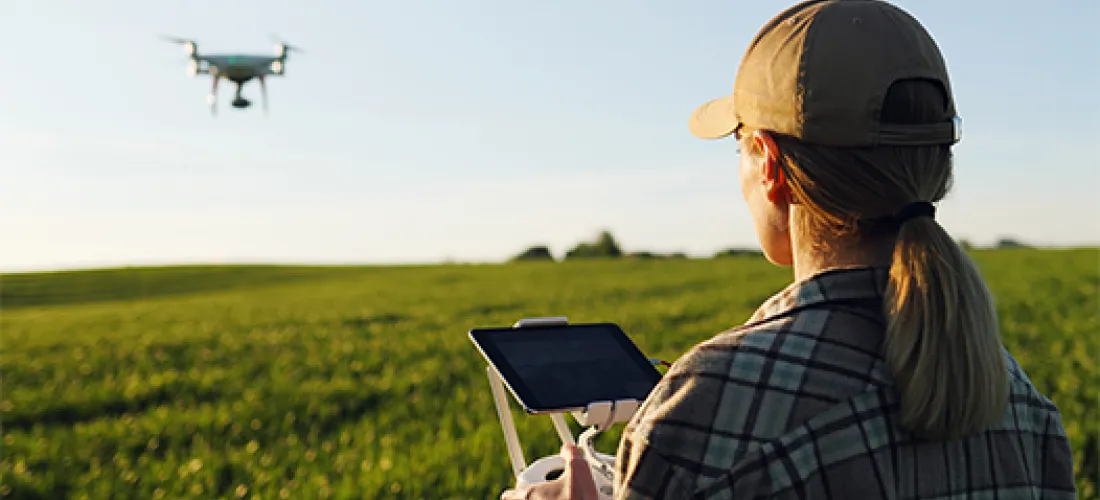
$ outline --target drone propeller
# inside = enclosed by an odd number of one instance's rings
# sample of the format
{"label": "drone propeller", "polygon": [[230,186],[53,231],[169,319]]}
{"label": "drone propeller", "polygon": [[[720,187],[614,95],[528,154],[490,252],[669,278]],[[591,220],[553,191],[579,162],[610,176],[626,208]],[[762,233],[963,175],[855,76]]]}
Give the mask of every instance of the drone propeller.
{"label": "drone propeller", "polygon": [[194,56],[197,51],[197,42],[192,40],[164,35],[160,35],[159,38],[172,43],[183,45],[189,56]]}
{"label": "drone propeller", "polygon": [[276,49],[277,50],[285,51],[283,53],[292,51],[302,53],[306,52],[299,47],[290,44],[276,35],[271,35],[271,39],[277,44]]}

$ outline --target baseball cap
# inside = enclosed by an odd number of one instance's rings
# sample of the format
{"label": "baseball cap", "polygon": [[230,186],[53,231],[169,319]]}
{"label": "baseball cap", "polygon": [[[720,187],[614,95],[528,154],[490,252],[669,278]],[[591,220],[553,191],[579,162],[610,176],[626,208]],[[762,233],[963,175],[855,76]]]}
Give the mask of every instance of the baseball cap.
{"label": "baseball cap", "polygon": [[[738,67],[732,94],[701,104],[691,115],[688,128],[697,138],[714,139],[729,136],[742,126],[773,131],[816,144],[841,147],[869,147],[877,145],[922,145],[953,144],[961,140],[961,120],[957,115],[945,62],[935,41],[917,20],[896,6],[880,0],[811,0],[798,3],[775,16],[754,36]],[[879,115],[887,92],[894,82],[910,79],[923,79],[938,82],[944,90],[947,113],[940,122],[928,124],[880,123]]]}

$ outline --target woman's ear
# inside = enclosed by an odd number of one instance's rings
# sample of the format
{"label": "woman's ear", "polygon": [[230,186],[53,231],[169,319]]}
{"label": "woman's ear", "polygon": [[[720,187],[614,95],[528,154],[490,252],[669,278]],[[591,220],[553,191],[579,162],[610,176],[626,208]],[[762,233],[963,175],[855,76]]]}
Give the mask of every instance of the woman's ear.
{"label": "woman's ear", "polygon": [[785,207],[791,203],[791,192],[786,178],[780,165],[780,157],[778,147],[773,138],[766,132],[758,130],[753,132],[751,140],[755,149],[761,152],[761,179],[766,197],[769,202]]}

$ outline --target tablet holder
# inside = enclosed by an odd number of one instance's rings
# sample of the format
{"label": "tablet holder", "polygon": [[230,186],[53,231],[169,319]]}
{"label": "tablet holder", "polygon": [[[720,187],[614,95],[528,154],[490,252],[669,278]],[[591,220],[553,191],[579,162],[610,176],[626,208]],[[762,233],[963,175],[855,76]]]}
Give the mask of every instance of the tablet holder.
{"label": "tablet holder", "polygon": [[[634,399],[590,402],[584,410],[570,412],[579,425],[588,428],[579,435],[579,441],[575,440],[564,418],[564,412],[549,414],[561,442],[578,445],[584,452],[601,498],[610,498],[612,494],[615,456],[597,452],[591,442],[598,434],[605,431],[615,424],[629,422],[641,402]],[[530,464],[526,463],[509,407],[507,392],[498,372],[490,365],[487,371],[495,405],[502,427],[513,472],[519,486],[551,480],[560,475],[565,466],[564,460],[559,454],[540,458]],[[537,317],[520,319],[512,327],[521,328],[543,326],[568,326],[568,317]]]}

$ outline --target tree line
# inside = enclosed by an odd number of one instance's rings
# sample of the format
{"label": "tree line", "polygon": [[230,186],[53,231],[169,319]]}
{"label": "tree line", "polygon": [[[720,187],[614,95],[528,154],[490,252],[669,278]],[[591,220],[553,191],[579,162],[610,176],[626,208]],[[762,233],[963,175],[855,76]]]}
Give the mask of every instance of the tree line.
{"label": "tree line", "polygon": [[[663,253],[644,251],[626,252],[609,231],[601,231],[593,241],[581,241],[564,253],[561,260],[602,259],[618,259],[622,258],[643,259],[688,259],[687,255],[681,252]],[[510,261],[558,261],[547,245],[536,245],[530,247],[511,258]],[[763,250],[752,248],[728,248],[715,253],[711,258],[744,257],[763,257]],[[1021,248],[1031,248],[1031,245],[1009,238],[1002,238],[988,248],[1004,249]],[[959,243],[962,248],[968,251],[980,248],[965,239],[960,239]]]}
{"label": "tree line", "polygon": [[[642,251],[626,252],[619,243],[609,231],[601,231],[593,241],[581,241],[564,253],[561,260],[602,259],[618,259],[622,258],[643,259],[688,259],[687,255],[683,252],[661,253],[649,251]],[[553,261],[557,260],[547,245],[536,245],[528,248],[511,259],[513,261]],[[714,258],[740,256],[763,256],[762,251],[757,249],[748,249],[730,248],[715,253]]]}

